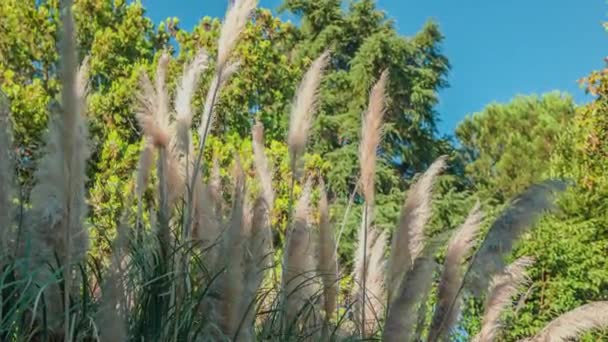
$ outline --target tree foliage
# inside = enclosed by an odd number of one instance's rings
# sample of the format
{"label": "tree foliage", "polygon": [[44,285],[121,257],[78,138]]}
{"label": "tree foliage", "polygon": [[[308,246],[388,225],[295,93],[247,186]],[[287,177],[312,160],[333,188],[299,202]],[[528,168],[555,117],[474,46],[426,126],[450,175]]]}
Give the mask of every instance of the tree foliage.
{"label": "tree foliage", "polygon": [[441,52],[441,42],[443,38],[436,23],[429,22],[414,37],[403,37],[397,33],[392,21],[369,0],[351,2],[347,10],[343,10],[340,1],[328,0],[321,1],[299,0],[287,0],[282,7],[301,17],[301,37],[295,54],[303,56],[316,56],[326,49],[332,53],[332,62],[321,91],[321,104],[312,139],[312,149],[322,154],[335,166],[328,175],[332,191],[343,196],[353,190],[357,176],[357,145],[361,116],[366,104],[366,95],[379,76],[382,70],[387,69],[391,76],[384,142],[381,148],[383,159],[377,182],[381,193],[388,194],[395,187],[401,186],[416,173],[422,171],[441,153],[446,152],[436,136],[436,126],[437,115],[433,108],[437,102],[437,91],[447,85],[445,77],[449,67],[447,59]]}
{"label": "tree foliage", "polygon": [[[491,218],[500,211],[504,203],[527,187],[547,177],[569,178],[574,184],[559,202],[560,212],[545,217],[518,247],[516,255],[534,256],[538,263],[530,270],[533,283],[517,311],[517,320],[508,321],[509,333],[503,338],[510,340],[534,334],[552,318],[579,305],[608,297],[608,266],[605,256],[608,243],[607,179],[608,133],[608,71],[593,72],[584,82],[595,100],[577,108],[570,96],[558,92],[536,96],[520,96],[505,104],[494,103],[462,121],[455,133],[461,146],[453,146],[450,140],[439,136],[436,128],[438,91],[448,86],[447,75],[450,65],[440,46],[444,38],[437,23],[430,21],[410,38],[399,35],[393,21],[371,0],[352,1],[345,7],[340,0],[285,0],[282,8],[300,18],[300,25],[284,22],[267,9],[258,9],[244,31],[233,56],[240,66],[220,94],[205,164],[218,157],[224,182],[230,186],[234,156],[239,155],[247,172],[252,173],[250,134],[256,119],[264,123],[268,155],[275,169],[276,208],[271,219],[277,244],[283,239],[290,208],[290,190],[285,180],[291,177],[285,140],[292,100],[299,79],[313,60],[326,50],[331,54],[330,65],[321,85],[319,109],[314,122],[309,153],[305,157],[307,174],[325,177],[332,203],[331,215],[341,234],[339,249],[342,265],[349,270],[355,250],[356,229],[361,221],[362,199],[355,189],[359,175],[358,145],[362,114],[366,107],[368,92],[384,69],[390,72],[385,131],[379,151],[375,226],[385,232],[393,229],[409,184],[440,155],[449,154],[451,169],[440,178],[435,189],[433,215],[426,235],[436,235],[459,226],[478,197]],[[136,124],[134,90],[143,71],[150,74],[162,52],[170,52],[168,90],[174,94],[177,80],[185,65],[201,47],[215,56],[221,21],[206,16],[190,31],[181,28],[177,17],[155,24],[147,17],[141,1],[76,0],[74,6],[80,60],[89,57],[91,89],[87,111],[93,155],[88,167],[88,200],[95,256],[107,255],[122,212],[132,196],[134,170],[141,151],[141,133]],[[0,88],[8,100],[23,195],[32,185],[32,176],[53,102],[60,92],[57,41],[59,22],[59,0],[4,0],[0,4]],[[212,64],[203,74],[193,102],[194,126],[198,126],[203,105],[215,70]],[[479,307],[473,302],[467,309],[462,325],[475,331],[478,326]],[[152,195],[145,199],[151,207],[155,199]]]}
{"label": "tree foliage", "polygon": [[[533,282],[524,305],[514,321],[511,337],[517,337],[536,332],[546,323],[557,315],[573,309],[592,300],[605,299],[608,295],[608,260],[606,256],[606,246],[608,246],[608,220],[606,199],[608,195],[607,161],[608,141],[608,121],[606,115],[608,107],[608,80],[605,71],[595,72],[585,79],[587,90],[595,95],[595,99],[590,103],[578,108],[570,124],[561,132],[553,155],[550,161],[550,171],[552,176],[566,178],[572,181],[570,189],[560,200],[558,213],[547,217],[539,223],[527,240],[523,241],[517,253],[533,256],[538,262],[531,275]],[[588,335],[583,341],[594,341],[606,339],[607,334]]]}
{"label": "tree foliage", "polygon": [[[541,97],[519,97],[507,104],[493,104],[463,121],[457,129],[456,133],[462,145],[461,149],[466,163],[466,175],[481,198],[489,198],[497,210],[513,194],[534,183],[549,177],[566,179],[571,182],[570,189],[559,199],[557,212],[543,218],[519,244],[514,256],[531,256],[537,261],[530,271],[532,283],[520,300],[516,310],[509,314],[503,340],[513,341],[535,334],[546,324],[560,314],[591,301],[605,298],[608,293],[606,250],[608,244],[606,206],[605,199],[607,195],[606,160],[607,125],[606,116],[607,77],[604,71],[592,73],[585,81],[589,92],[596,96],[593,102],[576,108],[569,96],[557,93],[546,94]],[[470,316],[462,322],[473,332],[478,324],[473,315],[480,303],[470,302],[467,312]],[[587,335],[585,341],[602,340],[605,334]]]}
{"label": "tree foliage", "polygon": [[538,96],[520,96],[505,104],[492,103],[480,112],[472,114],[460,123],[456,130],[456,135],[461,145],[462,154],[466,164],[466,175],[476,189],[486,196],[502,202],[519,193],[528,186],[548,176],[550,160],[555,151],[558,137],[570,123],[574,115],[574,103],[570,96],[556,92]]}

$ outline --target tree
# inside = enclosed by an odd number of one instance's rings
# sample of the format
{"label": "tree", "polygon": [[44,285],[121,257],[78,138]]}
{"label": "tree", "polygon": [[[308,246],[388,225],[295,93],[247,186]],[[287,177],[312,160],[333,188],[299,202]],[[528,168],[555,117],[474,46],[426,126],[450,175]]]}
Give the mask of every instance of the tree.
{"label": "tree", "polygon": [[387,124],[382,151],[383,163],[378,181],[381,193],[389,193],[392,188],[405,184],[405,180],[425,169],[441,150],[436,134],[436,114],[433,109],[437,101],[437,90],[448,85],[444,78],[450,65],[445,57],[441,54],[440,47],[442,36],[436,24],[429,22],[421,31],[409,39],[397,33],[392,22],[369,0],[353,1],[347,11],[342,10],[340,1],[328,0],[321,1],[299,0],[287,0],[283,7],[301,17],[301,38],[297,51],[297,55],[316,56],[326,49],[332,53],[332,62],[321,91],[321,103],[313,134],[313,149],[321,153],[335,166],[328,176],[331,191],[344,197],[353,189],[358,172],[356,154],[361,115],[365,107],[366,95],[383,69],[388,69],[390,73],[389,107],[387,111]]}
{"label": "tree", "polygon": [[[328,162],[327,184],[334,200],[334,217],[343,229],[340,244],[341,255],[352,255],[357,228],[360,220],[362,198],[355,192],[359,173],[358,146],[361,118],[366,106],[368,93],[383,70],[389,70],[388,102],[383,140],[380,147],[376,181],[377,196],[376,201],[375,225],[384,230],[391,231],[397,219],[404,194],[414,175],[426,169],[435,158],[442,154],[449,154],[452,149],[448,141],[437,136],[436,127],[437,113],[433,110],[437,100],[437,91],[447,85],[446,75],[450,65],[439,47],[443,38],[436,23],[429,22],[414,37],[404,37],[397,33],[393,22],[370,0],[351,1],[346,10],[338,0],[286,0],[281,8],[298,16],[301,22],[294,58],[306,62],[327,50],[331,53],[331,61],[320,89],[319,109],[313,126],[310,148]],[[434,222],[457,221],[457,215],[446,221],[445,215],[441,213],[442,219]],[[354,195],[354,206],[349,205],[350,194]],[[348,265],[352,262],[346,257],[343,262]]]}
{"label": "tree", "polygon": [[[608,181],[605,170],[607,152],[608,124],[606,120],[608,81],[607,72],[594,72],[586,80],[588,91],[597,96],[591,104],[576,108],[570,97],[559,93],[552,93],[537,97],[518,97],[508,104],[493,104],[461,122],[456,131],[466,166],[464,171],[481,198],[488,198],[493,202],[492,211],[499,209],[505,201],[524,188],[545,178],[564,178],[572,181],[570,188],[558,201],[558,210],[542,219],[518,245],[512,257],[531,256],[537,261],[530,271],[532,284],[522,297],[516,311],[509,314],[503,340],[513,341],[535,334],[547,323],[560,314],[591,301],[605,298],[608,293],[608,277],[605,247],[608,242],[606,210],[604,200],[608,194]],[[470,302],[463,325],[474,331],[477,324],[475,311],[479,309],[479,303]],[[602,340],[606,335],[587,335],[585,341]]]}
{"label": "tree", "polygon": [[[212,131],[219,137],[235,133],[244,138],[249,138],[254,118],[264,122],[269,140],[283,140],[287,127],[290,104],[298,78],[302,71],[299,65],[287,58],[296,41],[296,29],[293,25],[283,22],[266,9],[260,9],[255,13],[253,24],[248,25],[242,37],[233,60],[239,63],[238,71],[222,92],[220,102],[217,109],[218,116]],[[180,29],[176,36],[176,40],[179,45],[178,61],[182,62],[190,58],[202,46],[211,53],[217,49],[216,42],[220,22],[205,16],[191,33]],[[195,107],[199,113],[212,73],[210,69],[202,83],[201,100],[195,102]]]}
{"label": "tree", "polygon": [[[541,221],[526,240],[522,243],[516,255],[531,255],[538,261],[531,274],[533,282],[523,306],[512,323],[509,338],[514,340],[518,337],[535,333],[546,323],[558,315],[594,300],[605,299],[608,294],[608,261],[605,256],[608,243],[608,219],[605,200],[608,196],[608,179],[606,171],[608,152],[608,73],[606,69],[592,74],[584,80],[588,91],[596,97],[592,102],[577,109],[571,124],[560,134],[550,164],[551,176],[570,179],[572,184],[569,190],[559,201],[559,211]],[[606,332],[586,336],[583,341],[605,340],[608,336]]]}
{"label": "tree", "polygon": [[555,92],[539,96],[519,96],[506,104],[492,103],[481,111],[470,116],[460,123],[456,130],[456,135],[461,145],[462,154],[466,165],[465,174],[475,188],[488,198],[492,198],[501,203],[519,193],[530,185],[547,177],[551,158],[555,150],[558,136],[572,121],[575,107],[572,98],[568,95]]}
{"label": "tree", "polygon": [[47,107],[53,97],[57,95],[59,89],[56,81],[55,72],[57,53],[55,47],[55,38],[57,29],[58,13],[56,4],[52,1],[39,1],[39,5],[35,6],[35,1],[8,0],[0,2],[0,15],[3,19],[0,23],[0,29],[3,33],[0,39],[0,88],[7,96],[12,114],[11,119],[14,135],[15,146],[17,153],[19,172],[23,184],[30,179],[34,169],[31,161],[34,157],[33,153],[41,148],[41,138],[47,122]]}

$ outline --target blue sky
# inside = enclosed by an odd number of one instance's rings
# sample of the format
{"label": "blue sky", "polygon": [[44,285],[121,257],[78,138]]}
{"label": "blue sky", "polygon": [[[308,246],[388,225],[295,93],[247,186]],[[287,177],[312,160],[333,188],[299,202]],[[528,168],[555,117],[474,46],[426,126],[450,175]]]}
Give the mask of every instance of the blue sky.
{"label": "blue sky", "polygon": [[[603,58],[608,56],[608,35],[602,27],[602,22],[607,20],[608,4],[603,0],[377,0],[378,7],[395,20],[399,32],[405,35],[412,35],[429,19],[437,20],[445,37],[443,48],[453,67],[448,77],[451,86],[440,93],[440,103],[437,109],[440,115],[439,129],[441,133],[451,134],[459,121],[468,114],[478,111],[491,102],[506,102],[518,94],[538,94],[554,90],[565,91],[573,95],[578,104],[589,100],[576,81],[595,69],[603,67]],[[223,16],[227,1],[221,0],[142,0],[148,10],[148,14],[156,23],[167,17],[179,17],[184,28],[191,28],[203,15]],[[282,0],[261,0],[261,6],[276,9]]]}

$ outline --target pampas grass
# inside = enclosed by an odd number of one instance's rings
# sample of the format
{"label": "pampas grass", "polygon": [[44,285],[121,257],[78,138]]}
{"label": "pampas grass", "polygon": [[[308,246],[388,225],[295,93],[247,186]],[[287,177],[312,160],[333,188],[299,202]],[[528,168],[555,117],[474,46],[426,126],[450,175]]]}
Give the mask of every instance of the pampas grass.
{"label": "pampas grass", "polygon": [[274,205],[274,192],[272,186],[272,172],[264,150],[264,128],[261,122],[256,122],[252,129],[252,134],[253,138],[252,142],[252,146],[254,154],[254,161],[257,175],[261,185],[264,198],[270,211]]}
{"label": "pampas grass", "polygon": [[[13,233],[12,229],[13,209],[12,201],[14,194],[14,173],[12,161],[14,159],[10,151],[10,147],[12,143],[12,138],[10,128],[8,101],[2,92],[0,94],[0,249],[0,258],[4,259],[12,254],[13,248],[11,240]],[[0,262],[0,268],[3,268],[3,262]]]}
{"label": "pampas grass", "polygon": [[174,108],[175,106],[176,120],[181,123],[189,129],[192,122],[192,99],[202,73],[208,66],[209,62],[209,57],[207,53],[204,49],[200,49],[197,53],[193,60],[186,64],[180,82],[176,91]]}
{"label": "pampas grass", "polygon": [[[218,50],[216,70],[215,75],[208,92],[203,111],[200,125],[198,129],[200,140],[198,148],[198,153],[193,164],[192,173],[187,175],[191,178],[187,181],[189,185],[189,189],[193,189],[198,181],[199,174],[203,155],[208,135],[214,119],[214,108],[216,104],[218,96],[222,87],[233,74],[238,70],[239,63],[237,62],[228,65],[228,61],[239,38],[248,20],[250,15],[257,5],[257,0],[236,0],[229,9],[227,13],[222,27],[218,44]],[[194,192],[189,192],[187,200],[187,210],[191,212],[194,202]],[[188,220],[184,229],[190,232],[190,223]]]}
{"label": "pampas grass", "polygon": [[[238,62],[229,64],[229,59],[248,20],[257,5],[257,0],[235,0],[229,8],[227,12],[222,26],[218,43],[218,51],[216,63],[216,72],[207,95],[202,116],[201,124],[199,128],[199,134],[201,138],[201,149],[204,147],[208,133],[213,121],[213,112],[217,98],[221,88],[230,77],[237,70],[239,66]],[[200,161],[195,168],[195,176],[197,174]]]}
{"label": "pampas grass", "polygon": [[298,159],[303,155],[308,138],[310,128],[313,116],[317,108],[319,87],[322,79],[323,73],[329,61],[330,56],[328,52],[324,52],[313,62],[303,77],[293,102],[290,117],[289,131],[287,140],[289,148],[292,165],[292,171],[297,175],[296,168],[298,163]]}
{"label": "pampas grass", "polygon": [[[221,31],[215,73],[201,114],[200,145],[192,144],[193,98],[202,72],[208,67],[211,59],[202,49],[184,66],[172,99],[167,84],[170,55],[161,52],[153,81],[142,72],[136,96],[136,116],[144,137],[138,168],[129,188],[134,191],[121,217],[111,256],[86,255],[88,247],[85,188],[88,139],[84,115],[88,85],[87,59],[77,71],[73,21],[69,1],[62,2],[61,73],[62,92],[59,111],[49,121],[46,143],[27,210],[23,236],[16,258],[3,258],[0,282],[0,339],[5,340],[88,340],[213,341],[217,340],[250,341],[262,339],[340,340],[382,337],[387,341],[419,340],[427,330],[430,342],[448,338],[457,321],[466,273],[463,269],[476,241],[482,218],[480,206],[474,208],[448,244],[431,325],[427,327],[425,311],[432,296],[435,251],[447,240],[447,233],[427,239],[424,232],[431,216],[433,184],[446,166],[446,157],[440,157],[411,186],[387,256],[388,232],[380,230],[375,221],[375,174],[387,97],[388,73],[384,71],[371,91],[363,121],[360,146],[361,176],[357,186],[365,199],[351,286],[340,293],[337,248],[330,216],[330,204],[322,173],[317,168],[308,174],[301,167],[323,73],[330,60],[327,52],[317,58],[303,77],[293,103],[287,140],[292,174],[291,187],[280,184],[270,164],[275,164],[278,175],[291,171],[266,155],[262,123],[252,125],[253,169],[248,160],[241,165],[238,152],[234,153],[235,172],[222,181],[218,154],[209,165],[202,165],[205,146],[220,91],[240,64],[230,58],[256,2],[251,0],[237,0],[228,12]],[[525,282],[524,270],[531,262],[525,258],[506,268],[502,261],[514,242],[543,209],[550,208],[550,193],[562,183],[549,181],[524,193],[492,228],[473,259],[471,274],[494,275],[478,340],[487,342],[499,336],[501,314]],[[605,327],[605,302],[589,304],[557,318],[532,340],[549,341],[572,338],[586,330]],[[14,239],[12,207],[12,163],[7,146],[11,146],[10,133],[0,130],[0,245],[5,256]],[[156,200],[144,208],[144,194],[151,178],[156,181]],[[273,233],[286,226],[284,246],[273,246]],[[248,193],[247,176],[255,174],[261,186]],[[285,203],[277,198],[289,191],[289,214],[284,215]],[[303,186],[292,214],[293,190]],[[6,108],[0,107],[0,122],[8,124]],[[283,249],[282,268],[274,265]],[[207,167],[208,183],[203,183],[202,169]],[[130,201],[138,198],[136,214]],[[149,176],[156,161],[156,177]],[[135,235],[128,227],[135,221]]]}
{"label": "pampas grass", "polygon": [[124,341],[128,338],[126,313],[128,308],[125,292],[126,273],[124,269],[124,262],[127,258],[128,236],[126,216],[124,212],[117,230],[117,234],[112,247],[111,265],[107,277],[102,285],[102,303],[97,315],[96,320],[100,333],[100,341]]}
{"label": "pampas grass", "polygon": [[390,304],[387,318],[384,329],[383,340],[389,342],[396,341],[412,341],[412,336],[418,318],[416,308],[420,305],[422,300],[430,289],[435,264],[432,258],[432,253],[435,249],[429,249],[426,253],[418,257],[402,282],[399,290]]}
{"label": "pampas grass", "polygon": [[159,117],[157,94],[147,73],[143,72],[140,76],[139,81],[139,91],[136,95],[137,101],[136,116],[139,125],[143,132],[145,137],[150,140],[155,147],[165,147],[168,145],[170,137],[168,122],[163,124],[164,120]]}
{"label": "pampas grass", "polygon": [[365,320],[361,322],[361,328],[366,334],[371,335],[377,331],[380,325],[383,320],[386,309],[386,294],[384,278],[385,272],[385,255],[387,244],[387,237],[385,233],[374,229],[370,233],[370,251],[367,259],[365,284],[366,288],[365,295],[365,302],[361,304],[361,308],[365,315]]}
{"label": "pampas grass", "polygon": [[266,272],[272,265],[272,255],[273,251],[272,240],[272,234],[269,213],[269,208],[265,199],[259,196],[254,203],[250,238],[246,245],[245,268],[245,291],[241,301],[241,314],[244,318],[241,325],[240,331],[240,335],[243,336],[242,340],[247,341],[253,340],[255,335],[254,328],[258,301],[262,299],[258,297],[258,292],[263,282]]}
{"label": "pampas grass", "polygon": [[[138,100],[138,107],[137,118],[140,126],[146,138],[154,144],[158,151],[157,166],[157,176],[159,180],[158,189],[159,206],[157,234],[161,248],[163,259],[167,258],[170,241],[170,230],[169,225],[170,207],[175,197],[175,187],[179,181],[174,167],[175,163],[169,147],[170,140],[169,98],[166,86],[166,74],[170,58],[168,54],[162,53],[158,60],[154,87],[145,71],[140,77],[140,91],[137,96]],[[139,164],[145,166],[145,160]],[[142,157],[148,158],[144,153]]]}
{"label": "pampas grass", "polygon": [[[367,231],[365,241],[360,239],[355,260],[355,264],[353,274],[353,282],[352,295],[355,300],[355,314],[361,336],[368,336],[377,330],[379,321],[385,310],[384,300],[385,296],[384,271],[385,267],[384,256],[386,245],[386,235],[373,227]],[[365,213],[359,233],[362,237],[365,224]],[[371,224],[368,220],[367,224]]]}
{"label": "pampas grass", "polygon": [[[378,232],[373,232],[372,227],[374,216],[374,207],[376,156],[377,150],[381,139],[386,98],[386,90],[388,79],[388,72],[384,71],[370,93],[368,107],[363,117],[361,140],[359,151],[361,168],[360,183],[365,200],[361,227],[358,238],[358,250],[355,269],[356,294],[359,299],[360,313],[360,324],[361,336],[365,339],[368,322],[367,311],[368,311],[367,298],[368,257],[370,256],[371,245],[368,240],[369,234],[372,233],[378,236]],[[373,310],[375,305],[371,305],[372,311]]]}
{"label": "pampas grass", "polygon": [[35,175],[37,182],[31,193],[31,203],[32,209],[29,215],[27,244],[31,244],[32,248],[31,258],[34,266],[39,270],[36,281],[41,288],[48,283],[54,283],[54,273],[48,266],[57,255],[59,262],[58,268],[62,269],[65,290],[62,303],[58,286],[51,284],[45,292],[48,297],[49,315],[56,325],[60,320],[62,304],[64,308],[64,338],[70,339],[70,330],[69,297],[72,290],[72,265],[83,260],[88,247],[88,231],[84,224],[84,220],[87,214],[87,207],[85,198],[86,162],[90,154],[86,124],[83,112],[87,88],[87,67],[85,63],[78,71],[76,59],[73,19],[71,15],[71,1],[62,2],[63,13],[62,17],[61,54],[62,58],[61,73],[62,88],[60,113],[49,120],[49,127],[45,140],[45,151]]}
{"label": "pampas grass", "polygon": [[285,297],[285,308],[286,324],[294,327],[297,317],[303,315],[301,311],[312,309],[309,302],[315,292],[316,266],[314,256],[315,247],[309,221],[310,211],[310,200],[312,188],[312,181],[309,179],[303,189],[295,210],[294,217],[293,226],[288,233],[284,254],[283,285],[283,294]]}
{"label": "pampas grass", "polygon": [[237,330],[242,317],[241,304],[240,299],[243,295],[245,290],[244,276],[245,266],[245,260],[243,251],[250,232],[250,226],[247,225],[245,215],[249,214],[246,208],[246,183],[245,176],[239,160],[237,159],[235,172],[236,180],[234,195],[234,200],[230,222],[222,244],[222,255],[225,257],[222,259],[223,271],[218,283],[217,293],[221,294],[221,299],[219,309],[220,325],[225,335],[231,338],[236,337]]}
{"label": "pampas grass", "polygon": [[469,288],[477,294],[483,292],[492,276],[500,272],[505,267],[503,258],[512,250],[513,244],[544,212],[554,208],[553,201],[555,193],[563,191],[567,185],[562,181],[556,180],[550,180],[533,185],[512,201],[510,205],[493,224],[478,251],[472,263],[470,272],[466,281]]}
{"label": "pampas grass", "polygon": [[218,49],[217,62],[219,69],[222,69],[226,64],[239,38],[240,34],[249,20],[249,17],[257,5],[257,0],[235,0],[228,10],[221,30],[218,45]]}
{"label": "pampas grass", "polygon": [[570,341],[577,338],[583,333],[594,330],[605,329],[608,327],[608,301],[602,301],[598,302],[593,302],[582,306],[561,315],[552,321],[535,336],[527,341],[534,342],[561,342]]}
{"label": "pampas grass", "polygon": [[361,173],[360,178],[361,188],[365,198],[366,202],[373,205],[374,201],[375,172],[376,168],[377,150],[379,146],[382,135],[383,121],[385,111],[386,93],[388,78],[388,71],[384,70],[379,79],[372,89],[369,96],[369,102],[367,110],[363,117],[363,122],[361,132],[360,155]]}
{"label": "pampas grass", "polygon": [[431,215],[432,188],[438,176],[446,168],[446,157],[442,156],[435,161],[428,169],[410,188],[408,192],[407,198],[402,208],[398,225],[395,230],[391,244],[391,253],[388,262],[387,281],[389,304],[395,292],[399,291],[401,282],[404,277],[411,268],[415,259],[419,256],[424,247],[424,242],[425,238],[424,229]]}
{"label": "pampas grass", "polygon": [[335,252],[336,246],[332,227],[330,222],[329,213],[329,207],[327,195],[324,182],[321,180],[319,187],[320,189],[319,212],[319,267],[318,267],[323,283],[325,317],[327,321],[332,319],[336,312],[338,293],[338,265],[337,256]]}
{"label": "pampas grass", "polygon": [[457,297],[463,280],[463,265],[467,256],[472,248],[481,227],[483,215],[478,201],[470,212],[466,220],[450,240],[446,253],[444,266],[438,288],[437,302],[429,331],[428,342],[440,340],[444,336],[448,336],[450,332],[457,320],[459,313],[460,301]]}
{"label": "pampas grass", "polygon": [[514,262],[506,268],[504,272],[494,277],[492,280],[486,301],[481,330],[472,340],[476,342],[488,342],[495,341],[498,335],[501,325],[501,316],[503,312],[508,306],[512,305],[512,300],[514,296],[521,292],[523,286],[527,283],[528,279],[524,271],[533,264],[533,260],[526,257],[522,257]]}

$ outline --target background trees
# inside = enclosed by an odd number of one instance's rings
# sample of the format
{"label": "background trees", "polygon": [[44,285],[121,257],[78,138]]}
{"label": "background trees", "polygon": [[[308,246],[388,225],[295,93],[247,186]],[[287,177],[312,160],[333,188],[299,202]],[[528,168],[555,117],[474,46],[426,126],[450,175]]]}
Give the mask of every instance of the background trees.
{"label": "background trees", "polygon": [[[549,163],[550,176],[569,179],[572,183],[571,188],[561,198],[558,204],[559,211],[555,214],[545,217],[521,244],[517,254],[534,256],[538,263],[531,274],[533,282],[524,305],[514,321],[510,337],[521,336],[527,333],[539,329],[541,325],[557,313],[563,313],[581,304],[593,299],[605,299],[608,294],[608,259],[606,254],[608,243],[608,217],[606,213],[608,186],[606,175],[608,138],[607,133],[608,123],[606,115],[608,90],[606,72],[603,70],[592,73],[583,80],[587,91],[594,95],[595,99],[588,104],[578,107],[574,116],[561,131]],[[607,339],[605,333],[586,337],[585,341],[594,341]]]}
{"label": "background trees", "polygon": [[[439,135],[436,128],[438,91],[448,85],[449,61],[441,52],[442,35],[437,23],[429,22],[412,38],[398,35],[394,23],[369,0],[352,1],[345,9],[338,0],[286,0],[282,7],[301,18],[300,26],[284,22],[267,10],[257,10],[236,51],[241,67],[221,94],[207,158],[219,157],[224,178],[228,178],[230,157],[237,152],[247,157],[252,124],[256,119],[263,122],[271,158],[278,170],[275,181],[279,184],[289,173],[285,141],[290,105],[297,82],[312,60],[326,50],[331,52],[331,62],[321,88],[319,112],[314,123],[309,154],[305,157],[309,172],[324,175],[330,191],[333,218],[340,228],[345,218],[340,248],[343,266],[351,267],[355,232],[360,220],[360,199],[357,193],[359,129],[369,90],[384,68],[391,72],[385,135],[380,151],[377,182],[377,227],[391,232],[409,183],[439,155],[450,154],[451,171],[441,178],[435,192],[435,207],[429,236],[458,226],[476,199],[481,199],[487,212],[497,213],[511,197],[546,177],[570,178],[574,184],[558,204],[561,211],[542,220],[523,242],[514,256],[529,255],[538,259],[531,273],[534,282],[511,326],[509,339],[532,334],[557,313],[608,295],[608,276],[606,268],[608,182],[606,178],[608,83],[606,71],[593,72],[586,80],[587,90],[597,98],[589,104],[577,107],[568,95],[559,93],[517,97],[507,104],[492,104],[464,120],[456,130],[457,144]],[[134,91],[141,71],[151,72],[161,51],[168,50],[174,57],[169,67],[169,86],[172,93],[184,63],[201,47],[215,52],[220,20],[204,17],[191,32],[182,29],[174,17],[156,25],[148,18],[140,2],[93,0],[78,0],[75,7],[80,57],[90,56],[92,94],[88,109],[94,155],[88,167],[90,213],[96,255],[103,255],[132,189],[132,174],[141,149],[141,136],[134,119]],[[48,106],[58,94],[56,41],[59,17],[57,0],[5,0],[0,2],[0,87],[10,102],[22,193],[27,194],[50,111]],[[288,207],[288,190],[278,186],[277,213],[273,219],[276,227],[283,227]],[[194,112],[199,114],[212,76],[212,67],[204,75],[194,103]],[[352,193],[355,203],[345,216]]]}
{"label": "background trees", "polygon": [[458,139],[466,167],[465,174],[477,191],[490,198],[503,202],[519,193],[528,186],[549,176],[549,166],[556,149],[559,136],[568,127],[574,116],[575,104],[570,96],[555,92],[539,96],[519,96],[506,104],[493,103],[489,105],[480,112],[472,114],[460,123],[455,132]]}

